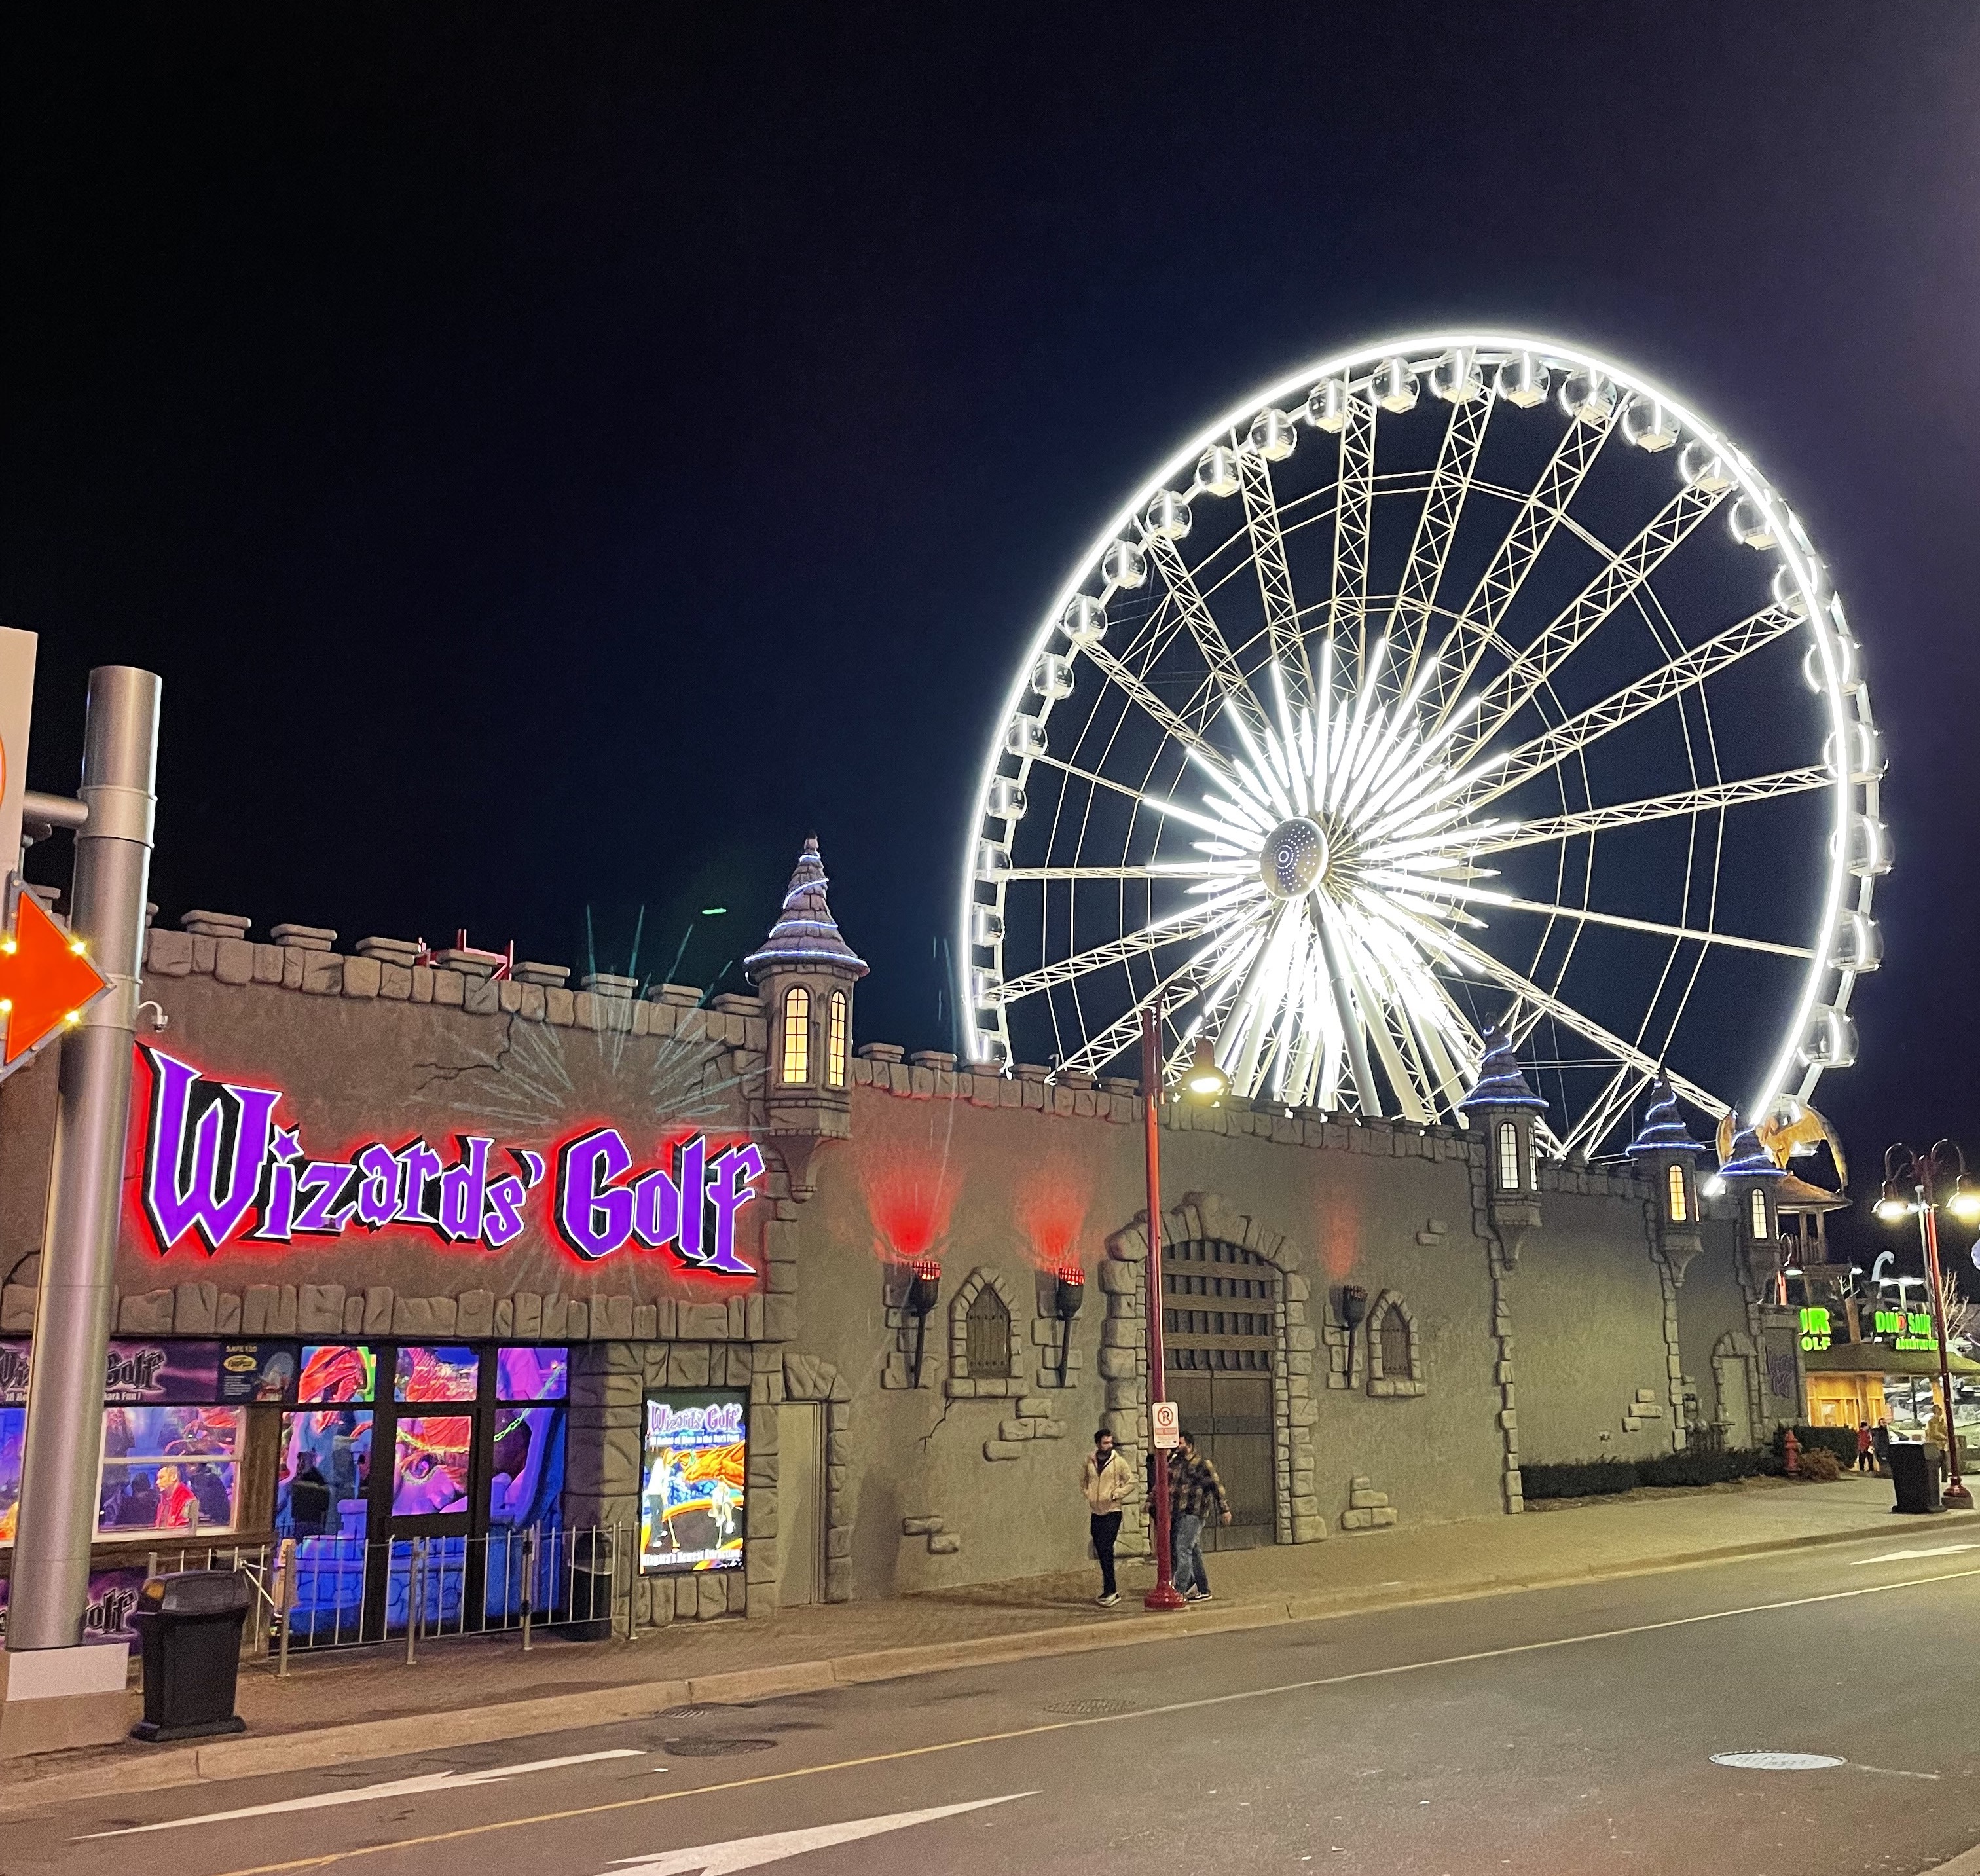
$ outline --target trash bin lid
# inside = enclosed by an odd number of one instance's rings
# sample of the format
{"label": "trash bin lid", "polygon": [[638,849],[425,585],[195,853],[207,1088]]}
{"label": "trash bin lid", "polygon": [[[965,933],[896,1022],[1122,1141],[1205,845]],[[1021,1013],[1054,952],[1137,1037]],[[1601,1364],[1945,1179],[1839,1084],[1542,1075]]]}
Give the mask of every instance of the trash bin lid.
{"label": "trash bin lid", "polygon": [[236,1569],[171,1572],[147,1580],[141,1593],[139,1612],[188,1615],[225,1614],[248,1606],[252,1592],[244,1572]]}

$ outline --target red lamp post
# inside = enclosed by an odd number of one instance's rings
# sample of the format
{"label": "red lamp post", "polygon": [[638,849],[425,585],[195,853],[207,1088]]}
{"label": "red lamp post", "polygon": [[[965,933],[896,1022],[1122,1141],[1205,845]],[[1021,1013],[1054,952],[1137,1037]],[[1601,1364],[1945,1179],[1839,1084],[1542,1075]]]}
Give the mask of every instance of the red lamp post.
{"label": "red lamp post", "polygon": [[[1147,1290],[1149,1432],[1153,1477],[1151,1502],[1157,1582],[1144,1600],[1150,1610],[1181,1610],[1188,1605],[1172,1581],[1171,1495],[1167,1453],[1154,1446],[1154,1406],[1166,1400],[1161,1255],[1161,1210],[1159,1158],[1159,1109],[1164,1091],[1159,1038],[1162,1014],[1159,997],[1141,1012],[1141,1078],[1144,1104],[1147,1215],[1148,1220]],[[1227,1078],[1212,1058],[1207,1040],[1200,1041],[1184,1085],[1200,1097],[1213,1098],[1228,1085]]]}
{"label": "red lamp post", "polygon": [[[1955,1144],[1942,1139],[1923,1155],[1900,1142],[1886,1151],[1885,1190],[1875,1210],[1889,1222],[1914,1210],[1917,1212],[1938,1346],[1941,1403],[1946,1427],[1948,1482],[1943,1494],[1943,1503],[1956,1509],[1972,1509],[1974,1499],[1962,1482],[1949,1363],[1949,1343],[1936,1229],[1939,1180],[1951,1178],[1954,1187],[1948,1201],[1955,1216],[1969,1222],[1980,1218],[1980,1195],[1968,1187],[1962,1154]],[[1900,1193],[1902,1186],[1910,1186],[1912,1196],[1907,1200]]]}

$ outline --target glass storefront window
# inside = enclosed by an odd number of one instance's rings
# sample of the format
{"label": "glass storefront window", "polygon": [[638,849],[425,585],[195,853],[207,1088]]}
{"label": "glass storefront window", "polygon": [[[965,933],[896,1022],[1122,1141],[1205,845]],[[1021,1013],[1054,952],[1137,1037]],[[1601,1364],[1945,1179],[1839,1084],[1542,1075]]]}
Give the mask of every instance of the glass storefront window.
{"label": "glass storefront window", "polygon": [[374,1396],[376,1358],[369,1347],[337,1345],[305,1346],[297,1398],[303,1404],[368,1403]]}
{"label": "glass storefront window", "polygon": [[567,1347],[522,1345],[499,1348],[497,1355],[497,1398],[504,1402],[562,1401],[568,1396],[569,1352]]}
{"label": "glass storefront window", "polygon": [[317,1536],[363,1537],[365,1534],[374,1416],[370,1410],[327,1407],[283,1415],[282,1454],[277,1483],[275,1525],[278,1534],[304,1539]]}
{"label": "glass storefront window", "polygon": [[216,1532],[231,1529],[234,1524],[242,1411],[237,1407],[211,1406],[119,1406],[105,1409],[98,1529],[104,1536],[198,1529]]}
{"label": "glass storefront window", "polygon": [[25,1422],[25,1406],[0,1407],[0,1543],[12,1544],[15,1539],[18,1497],[22,1466]]}
{"label": "glass storefront window", "polygon": [[401,1346],[397,1354],[394,1400],[400,1403],[472,1403],[477,1396],[480,1366],[478,1352],[470,1346]]}
{"label": "glass storefront window", "polygon": [[490,1471],[488,1513],[490,1527],[523,1528],[534,1524],[554,1525],[560,1521],[565,1459],[565,1412],[560,1406],[517,1405],[498,1408]]}
{"label": "glass storefront window", "polygon": [[467,1491],[473,1439],[473,1416],[467,1413],[400,1417],[397,1423],[394,1456],[392,1512],[394,1516],[418,1516],[462,1512],[468,1509]]}

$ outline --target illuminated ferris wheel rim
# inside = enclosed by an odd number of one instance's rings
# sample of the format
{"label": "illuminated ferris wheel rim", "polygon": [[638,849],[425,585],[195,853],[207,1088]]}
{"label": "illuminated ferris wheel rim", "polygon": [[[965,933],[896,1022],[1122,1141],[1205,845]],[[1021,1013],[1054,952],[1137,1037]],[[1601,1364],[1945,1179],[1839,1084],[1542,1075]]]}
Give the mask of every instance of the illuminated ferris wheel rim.
{"label": "illuminated ferris wheel rim", "polygon": [[[1807,1097],[1826,1064],[1807,1061],[1798,1087],[1792,1085],[1798,1048],[1819,1008],[1846,1013],[1858,970],[1836,955],[1845,918],[1869,913],[1873,875],[1851,865],[1852,820],[1867,822],[1871,843],[1883,850],[1877,775],[1852,775],[1852,736],[1875,731],[1856,643],[1821,559],[1797,516],[1745,452],[1688,399],[1607,354],[1539,334],[1470,329],[1435,329],[1388,337],[1325,356],[1287,374],[1228,407],[1163,460],[1097,532],[1044,612],[1002,702],[972,803],[959,893],[957,958],[959,1006],[965,1012],[967,1052],[978,1064],[1010,1058],[1007,1003],[979,1008],[972,988],[978,873],[975,862],[1005,752],[1004,732],[1023,712],[1031,674],[1072,606],[1117,542],[1141,538],[1141,521],[1151,500],[1190,474],[1207,451],[1243,434],[1253,419],[1290,400],[1300,405],[1331,380],[1361,391],[1390,360],[1404,360],[1414,374],[1428,374],[1453,355],[1483,372],[1482,396],[1496,398],[1495,368],[1529,357],[1547,370],[1597,374],[1629,399],[1651,400],[1729,470],[1731,492],[1756,509],[1789,576],[1819,656],[1831,745],[1837,752],[1831,785],[1828,879],[1793,1011],[1761,1084],[1742,1111],[1761,1115],[1783,1094]],[[1862,790],[1860,816],[1852,797]]]}

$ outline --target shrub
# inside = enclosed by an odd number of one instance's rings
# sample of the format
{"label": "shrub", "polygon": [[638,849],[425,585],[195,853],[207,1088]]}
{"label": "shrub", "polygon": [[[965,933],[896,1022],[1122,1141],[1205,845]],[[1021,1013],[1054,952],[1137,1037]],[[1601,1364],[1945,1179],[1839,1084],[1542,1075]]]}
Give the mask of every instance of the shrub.
{"label": "shrub", "polygon": [[1636,1462],[1635,1469],[1639,1484],[1648,1486],[1698,1487],[1780,1470],[1779,1463],[1762,1449],[1736,1449],[1715,1453],[1697,1449],[1687,1449]]}
{"label": "shrub", "polygon": [[[1798,1425],[1792,1428],[1805,1458],[1812,1450],[1821,1449],[1834,1454],[1841,1466],[1854,1466],[1856,1453],[1856,1434],[1854,1428]],[[1784,1456],[1785,1428],[1776,1428],[1772,1446],[1776,1456]]]}
{"label": "shrub", "polygon": [[1802,1476],[1815,1482],[1833,1482],[1840,1477],[1843,1469],[1835,1455],[1825,1447],[1815,1447],[1803,1452],[1800,1457],[1799,1469]]}
{"label": "shrub", "polygon": [[1521,1468],[1523,1496],[1529,1499],[1575,1498],[1619,1493],[1630,1490],[1637,1484],[1636,1468],[1630,1462],[1619,1459],[1604,1458],[1590,1461],[1553,1464],[1527,1464]]}

